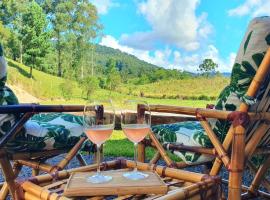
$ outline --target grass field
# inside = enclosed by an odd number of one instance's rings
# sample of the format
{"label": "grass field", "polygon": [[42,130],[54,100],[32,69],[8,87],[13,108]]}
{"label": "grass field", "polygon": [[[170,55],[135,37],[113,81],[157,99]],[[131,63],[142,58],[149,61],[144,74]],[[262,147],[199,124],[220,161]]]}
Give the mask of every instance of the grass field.
{"label": "grass field", "polygon": [[[121,85],[120,89],[121,93],[100,89],[93,93],[91,98],[111,98],[113,101],[116,109],[120,109],[125,99],[142,99],[146,101],[150,104],[156,104],[173,105],[195,107],[203,107],[207,104],[216,102],[213,100],[183,100],[184,94],[187,96],[203,95],[216,97],[219,92],[228,82],[228,78],[217,77],[213,79],[208,79],[204,78],[183,80],[166,81],[139,86],[133,86],[131,95],[127,95],[129,89],[125,88]],[[81,96],[82,90],[75,82],[69,81],[67,82],[65,79],[50,75],[40,71],[33,69],[33,79],[30,79],[28,74],[29,70],[29,67],[20,64],[9,59],[9,64],[8,83],[19,87],[41,100],[40,104],[83,104],[87,101]],[[127,140],[122,131],[114,131],[110,140],[106,142],[104,149],[105,156],[116,156],[133,157],[133,144]],[[65,100],[63,97],[59,86],[63,83],[74,84],[73,95],[70,100]],[[149,158],[154,155],[154,149],[147,149],[146,156]],[[138,95],[142,90],[146,96],[153,96],[153,98],[143,98]],[[160,97],[165,94],[166,98],[162,98]],[[168,98],[170,94],[174,98]],[[173,159],[177,159],[174,155]]]}

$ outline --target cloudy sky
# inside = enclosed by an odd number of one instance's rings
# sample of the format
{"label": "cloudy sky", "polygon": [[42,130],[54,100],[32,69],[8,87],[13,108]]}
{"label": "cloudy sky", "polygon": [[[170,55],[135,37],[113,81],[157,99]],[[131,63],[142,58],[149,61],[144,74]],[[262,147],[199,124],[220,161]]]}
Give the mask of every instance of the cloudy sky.
{"label": "cloudy sky", "polygon": [[153,64],[166,68],[173,68],[195,72],[198,66],[204,58],[212,58],[219,66],[219,71],[223,72],[227,72],[231,71],[232,65],[245,30],[250,20],[254,17],[259,16],[270,15],[270,0],[90,0],[97,8],[101,22],[104,26],[104,36],[97,42],[102,45],[111,47],[132,54],[141,59]]}

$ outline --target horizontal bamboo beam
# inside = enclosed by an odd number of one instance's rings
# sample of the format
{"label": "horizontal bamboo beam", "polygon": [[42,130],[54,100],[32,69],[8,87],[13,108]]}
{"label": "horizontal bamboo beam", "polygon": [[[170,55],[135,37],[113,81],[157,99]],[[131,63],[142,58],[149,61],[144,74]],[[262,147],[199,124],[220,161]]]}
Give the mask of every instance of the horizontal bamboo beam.
{"label": "horizontal bamboo beam", "polygon": [[[170,113],[177,114],[181,114],[186,115],[195,116],[198,114],[202,115],[204,117],[209,118],[224,119],[224,120],[228,118],[228,115],[232,113],[234,111],[227,111],[211,109],[198,108],[184,107],[177,106],[161,105],[149,105],[152,112]],[[270,113],[266,112],[260,113],[249,112],[248,114],[251,120],[270,120]]]}
{"label": "horizontal bamboo beam", "polygon": [[0,114],[11,113],[26,113],[30,112],[34,113],[47,112],[80,112],[84,111],[84,105],[40,105],[34,104],[22,105],[18,104],[20,105],[12,105],[0,106]]}

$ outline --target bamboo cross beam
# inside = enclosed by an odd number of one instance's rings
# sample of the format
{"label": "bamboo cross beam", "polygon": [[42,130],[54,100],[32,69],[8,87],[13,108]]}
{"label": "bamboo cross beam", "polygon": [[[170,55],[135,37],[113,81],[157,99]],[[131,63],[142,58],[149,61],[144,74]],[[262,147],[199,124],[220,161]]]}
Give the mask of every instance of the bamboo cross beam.
{"label": "bamboo cross beam", "polygon": [[34,113],[45,112],[80,112],[84,111],[84,106],[82,105],[43,105],[30,104],[26,105],[12,105],[0,106],[0,114],[13,113],[26,113],[30,112]]}
{"label": "bamboo cross beam", "polygon": [[[195,108],[187,107],[174,106],[162,105],[149,105],[152,112],[171,113],[176,114],[180,114],[194,116],[198,115],[198,114],[206,118],[211,118],[227,120],[229,115],[235,111],[214,110],[214,109]],[[270,113],[266,112],[258,113],[253,112],[249,112],[247,113],[251,121],[252,120],[265,120],[270,121]]]}

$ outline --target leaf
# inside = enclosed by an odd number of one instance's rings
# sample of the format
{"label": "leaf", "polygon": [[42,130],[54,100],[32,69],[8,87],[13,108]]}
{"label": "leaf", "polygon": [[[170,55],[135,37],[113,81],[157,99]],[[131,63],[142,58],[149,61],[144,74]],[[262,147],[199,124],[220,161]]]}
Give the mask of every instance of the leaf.
{"label": "leaf", "polygon": [[244,55],[246,52],[246,50],[248,46],[251,36],[253,32],[252,30],[248,35],[248,36],[244,44]]}
{"label": "leaf", "polygon": [[264,54],[262,53],[259,53],[252,55],[252,58],[255,63],[257,66],[258,67],[259,67],[264,57]]}
{"label": "leaf", "polygon": [[265,39],[267,43],[267,45],[270,45],[270,32],[266,37]]}

